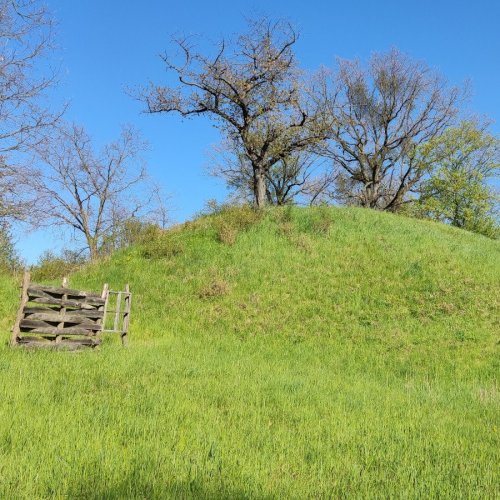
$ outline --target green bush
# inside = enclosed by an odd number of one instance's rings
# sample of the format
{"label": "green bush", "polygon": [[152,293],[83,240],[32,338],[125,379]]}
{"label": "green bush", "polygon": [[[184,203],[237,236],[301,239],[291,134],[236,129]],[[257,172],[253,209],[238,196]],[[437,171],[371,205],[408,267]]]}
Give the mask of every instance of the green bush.
{"label": "green bush", "polygon": [[37,264],[31,268],[31,273],[33,281],[41,282],[46,281],[50,281],[65,277],[81,268],[86,262],[86,258],[79,253],[68,250],[64,250],[60,255],[58,255],[51,251],[44,252],[40,257]]}
{"label": "green bush", "polygon": [[22,262],[15,249],[10,232],[8,227],[0,227],[0,271],[8,273],[16,272],[18,270],[22,267]]}
{"label": "green bush", "polygon": [[103,243],[99,253],[102,255],[108,255],[120,249],[127,248],[131,246],[143,244],[159,238],[163,231],[158,225],[140,220],[141,219],[131,218],[119,224]]}
{"label": "green bush", "polygon": [[147,259],[168,259],[182,254],[184,250],[184,243],[175,237],[175,233],[154,234],[142,247],[142,256]]}
{"label": "green bush", "polygon": [[225,244],[232,245],[236,242],[238,234],[247,230],[262,220],[264,213],[262,210],[258,210],[248,204],[241,206],[224,206],[216,208],[215,223],[216,232],[218,241]]}

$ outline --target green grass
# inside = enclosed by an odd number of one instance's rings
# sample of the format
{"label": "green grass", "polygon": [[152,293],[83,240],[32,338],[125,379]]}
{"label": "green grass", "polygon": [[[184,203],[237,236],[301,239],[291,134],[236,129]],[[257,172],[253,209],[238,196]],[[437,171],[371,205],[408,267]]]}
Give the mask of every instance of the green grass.
{"label": "green grass", "polygon": [[[0,498],[276,498],[387,497],[499,498],[500,429],[499,347],[500,245],[495,241],[441,225],[360,209],[275,209],[260,220],[243,209],[206,217],[170,231],[159,240],[122,252],[71,277],[71,285],[98,290],[107,281],[116,289],[130,282],[133,295],[130,347],[122,350],[117,339],[111,337],[99,351],[76,353],[26,351],[0,346]],[[1,324],[6,342],[18,299],[15,284],[7,278],[0,278]]]}

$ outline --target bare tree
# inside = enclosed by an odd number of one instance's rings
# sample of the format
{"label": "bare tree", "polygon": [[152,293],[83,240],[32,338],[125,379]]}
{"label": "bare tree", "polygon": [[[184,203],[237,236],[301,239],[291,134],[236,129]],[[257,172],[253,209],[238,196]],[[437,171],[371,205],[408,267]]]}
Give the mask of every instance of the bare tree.
{"label": "bare tree", "polygon": [[146,222],[157,226],[163,230],[167,228],[172,221],[171,216],[171,207],[170,203],[171,199],[171,195],[165,193],[159,184],[153,184],[150,189],[150,206],[145,218]]}
{"label": "bare tree", "polygon": [[39,143],[48,129],[52,127],[59,117],[44,106],[43,100],[51,86],[55,83],[55,73],[47,63],[47,59],[53,48],[53,21],[45,7],[36,0],[0,0],[0,217],[20,219],[24,217],[31,200],[17,189],[22,184],[22,179],[26,172],[25,158],[20,155],[29,151]]}
{"label": "bare tree", "polygon": [[17,221],[24,220],[29,212],[33,202],[32,192],[28,192],[21,186],[25,186],[25,179],[29,178],[30,174],[30,170],[26,166],[14,165],[6,162],[6,157],[0,157],[0,225],[8,224],[13,221]]}
{"label": "bare tree", "polygon": [[[291,203],[313,203],[326,193],[332,182],[332,174],[324,169],[325,160],[306,150],[297,151],[286,157],[280,159],[266,171],[265,178],[266,195],[267,203],[274,205],[283,205]],[[254,198],[254,178],[252,165],[245,154],[237,145],[226,141],[214,147],[212,156],[210,174],[223,179],[229,189],[233,191],[233,198],[249,202]]]}
{"label": "bare tree", "polygon": [[395,210],[403,203],[408,192],[415,188],[425,174],[415,157],[418,146],[440,135],[452,122],[457,113],[457,106],[464,95],[459,89],[449,87],[443,79],[423,63],[416,62],[394,49],[387,53],[373,55],[366,69],[357,61],[340,60],[332,84],[325,76],[321,84],[325,114],[330,116],[331,128],[327,145],[321,148],[319,153],[332,159],[339,174],[337,187],[345,201],[367,207],[389,210]]}
{"label": "bare tree", "polygon": [[29,180],[30,187],[34,189],[38,196],[36,216],[38,222],[47,225],[57,225],[74,230],[76,234],[82,237],[92,260],[97,259],[101,249],[118,224],[125,220],[139,215],[151,199],[139,190],[146,176],[145,165],[140,156],[146,146],[137,133],[132,128],[125,128],[118,140],[104,147],[100,153],[96,152],[88,135],[80,126],[72,125],[58,129],[58,135],[50,141],[46,141],[38,146],[38,156],[42,164],[40,172]]}
{"label": "bare tree", "polygon": [[240,149],[251,167],[254,201],[259,208],[266,203],[266,175],[273,166],[297,152],[307,148],[322,138],[321,121],[305,95],[302,78],[293,50],[298,35],[290,25],[282,22],[271,23],[267,19],[250,23],[248,32],[240,36],[228,47],[222,40],[215,56],[209,57],[197,51],[184,39],[175,41],[183,54],[184,62],[176,64],[166,56],[162,57],[168,69],[178,76],[179,86],[164,86],[152,85],[143,91],[140,97],[146,104],[148,113],[163,113],[176,112],[185,117],[205,114],[212,118],[222,134]]}

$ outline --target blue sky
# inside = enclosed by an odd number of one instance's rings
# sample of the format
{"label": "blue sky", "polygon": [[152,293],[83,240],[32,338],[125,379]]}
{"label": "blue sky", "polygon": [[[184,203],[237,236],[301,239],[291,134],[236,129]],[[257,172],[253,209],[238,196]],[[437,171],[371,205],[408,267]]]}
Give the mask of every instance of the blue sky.
{"label": "blue sky", "polygon": [[[167,49],[172,35],[183,33],[204,36],[213,41],[244,29],[244,16],[265,15],[289,19],[298,27],[301,37],[297,46],[297,53],[303,67],[313,70],[322,64],[333,66],[336,57],[366,59],[371,53],[396,47],[436,68],[453,83],[472,82],[473,96],[469,107],[471,111],[489,116],[496,122],[492,128],[497,134],[500,130],[500,0],[350,1],[227,1],[91,0],[45,0],[58,21],[58,41],[61,48],[58,56],[61,60],[61,85],[54,100],[70,100],[71,106],[66,118],[83,124],[99,145],[118,137],[121,124],[134,124],[151,145],[147,157],[151,175],[171,195],[172,217],[178,221],[185,220],[201,209],[209,198],[223,199],[226,193],[223,184],[205,174],[209,146],[218,142],[219,135],[206,119],[183,120],[175,115],[141,115],[142,106],[127,95],[124,89],[152,81],[160,83],[166,81],[165,69],[158,55]],[[44,249],[59,249],[64,244],[58,235],[47,231],[18,235],[17,248],[28,262],[34,262]]]}

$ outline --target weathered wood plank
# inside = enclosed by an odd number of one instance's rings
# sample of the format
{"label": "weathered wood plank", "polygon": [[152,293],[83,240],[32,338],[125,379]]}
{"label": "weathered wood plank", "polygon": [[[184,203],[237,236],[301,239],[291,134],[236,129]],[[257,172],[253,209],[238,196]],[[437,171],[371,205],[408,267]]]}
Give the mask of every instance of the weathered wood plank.
{"label": "weathered wood plank", "polygon": [[63,297],[65,295],[69,298],[66,300],[73,300],[93,305],[104,305],[104,299],[97,295],[75,290],[68,289],[68,293],[63,293],[64,288],[46,287],[31,284],[28,289],[29,298],[42,298],[64,300]]}
{"label": "weathered wood plank", "polygon": [[[66,310],[65,317],[74,317],[94,319],[102,319],[105,312],[94,309],[91,310]],[[25,307],[24,310],[25,315],[30,315],[39,313],[50,314],[59,319],[60,314],[61,314],[59,309],[53,309],[46,307]]]}
{"label": "weathered wood plank", "polygon": [[[53,323],[65,323],[79,325],[83,325],[91,327],[96,325],[96,322],[92,319],[79,316],[53,314],[47,313],[37,313],[26,316],[23,321],[28,320],[39,320],[44,322]],[[64,328],[64,324],[59,327]]]}
{"label": "weathered wood plank", "polygon": [[30,296],[29,302],[40,304],[44,304],[57,306],[64,307],[72,307],[82,309],[90,310],[94,310],[102,304],[95,303],[94,299],[90,299],[90,302],[85,302],[74,300],[65,300],[59,299],[52,297],[40,297],[30,298],[34,296]]}
{"label": "weathered wood plank", "polygon": [[[63,341],[69,343],[79,343],[87,345],[101,343],[101,341],[94,337],[83,337],[81,338],[64,338]],[[54,344],[54,337],[49,338],[45,338],[40,336],[23,336],[20,342],[26,343],[30,342],[34,342],[48,344]]]}
{"label": "weathered wood plank", "polygon": [[17,344],[24,348],[40,348],[53,349],[74,350],[92,347],[93,348],[99,346],[101,342],[97,339],[64,339],[57,343],[54,341],[47,341],[36,339],[30,339],[26,340],[26,336]]}
{"label": "weathered wood plank", "polygon": [[61,332],[62,335],[70,331],[72,332],[81,331],[84,335],[86,332],[99,331],[102,329],[102,325],[94,323],[82,324],[83,323],[77,324],[73,326],[69,326],[59,329],[54,325],[42,320],[22,319],[19,326],[23,329],[35,329],[39,330],[35,333],[54,333]]}
{"label": "weathered wood plank", "polygon": [[49,312],[51,311],[45,312],[27,313],[25,310],[25,319],[34,320],[39,320],[51,322],[77,323],[88,324],[95,324],[94,318],[89,318],[85,316],[81,315],[73,314],[69,311],[65,313],[57,311]]}
{"label": "weathered wood plank", "polygon": [[38,294],[61,295],[59,296],[66,295],[74,297],[99,299],[102,300],[99,294],[94,293],[80,290],[72,289],[64,287],[59,287],[43,285],[36,284],[32,283],[29,287],[29,294]]}
{"label": "weathered wood plank", "polygon": [[79,327],[69,327],[62,330],[55,327],[38,327],[36,328],[30,328],[23,331],[23,327],[22,329],[20,338],[23,338],[22,334],[24,333],[28,334],[60,336],[70,336],[74,335],[79,336],[94,336],[94,331]]}

